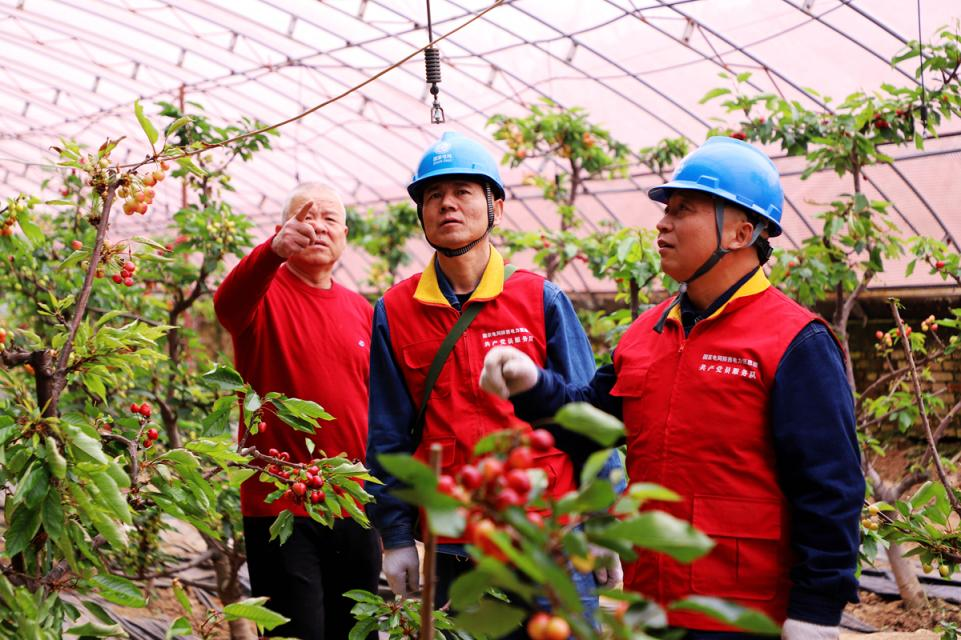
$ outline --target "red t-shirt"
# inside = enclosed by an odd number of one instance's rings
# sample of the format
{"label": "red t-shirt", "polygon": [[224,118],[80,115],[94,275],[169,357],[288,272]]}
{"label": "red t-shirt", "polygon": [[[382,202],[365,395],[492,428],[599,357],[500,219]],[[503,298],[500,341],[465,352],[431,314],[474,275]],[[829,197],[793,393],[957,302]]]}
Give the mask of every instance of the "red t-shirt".
{"label": "red t-shirt", "polygon": [[[366,460],[369,360],[372,306],[361,296],[335,283],[328,289],[312,288],[283,266],[284,260],[273,252],[268,239],[239,262],[216,291],[214,300],[217,317],[233,338],[236,369],[261,396],[272,391],[318,403],[336,419],[321,422],[313,438],[315,445],[314,457],[322,450],[330,457],[343,452],[352,460]],[[289,452],[293,461],[304,462],[312,458],[305,443],[306,434],[294,430],[268,413],[265,431],[249,438],[247,443],[266,453],[271,448]],[[273,516],[286,508],[298,515],[307,515],[302,507],[280,500],[267,505],[263,499],[276,488],[254,476],[241,486],[241,509],[244,516]],[[243,436],[244,428],[241,424],[239,437]]]}

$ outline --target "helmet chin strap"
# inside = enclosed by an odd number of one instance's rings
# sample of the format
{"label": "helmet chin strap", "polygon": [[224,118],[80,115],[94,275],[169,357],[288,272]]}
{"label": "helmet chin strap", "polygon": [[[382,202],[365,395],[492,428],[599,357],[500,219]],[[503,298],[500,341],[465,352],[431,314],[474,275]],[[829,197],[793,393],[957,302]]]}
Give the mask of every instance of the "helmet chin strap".
{"label": "helmet chin strap", "polygon": [[[715,212],[716,240],[716,248],[712,254],[687,280],[681,283],[678,294],[669,306],[665,309],[654,328],[657,333],[662,333],[667,318],[674,307],[678,306],[686,295],[689,284],[711,270],[726,254],[730,253],[731,249],[721,248],[722,232],[724,224],[724,214],[725,202],[719,198],[713,197]],[[751,239],[747,247],[753,246],[766,228],[766,222],[762,219],[754,227]],[[770,245],[766,245],[765,252],[770,255]],[[766,257],[761,263],[766,262]]]}
{"label": "helmet chin strap", "polygon": [[427,237],[427,233],[423,221],[423,207],[422,203],[418,203],[417,210],[420,222],[425,234],[425,238],[429,245],[444,256],[453,258],[461,256],[471,251],[474,247],[488,236],[494,225],[494,202],[492,190],[489,182],[485,181],[484,187],[487,204],[488,221],[487,228],[481,236],[461,247],[454,249],[445,248],[435,244]]}

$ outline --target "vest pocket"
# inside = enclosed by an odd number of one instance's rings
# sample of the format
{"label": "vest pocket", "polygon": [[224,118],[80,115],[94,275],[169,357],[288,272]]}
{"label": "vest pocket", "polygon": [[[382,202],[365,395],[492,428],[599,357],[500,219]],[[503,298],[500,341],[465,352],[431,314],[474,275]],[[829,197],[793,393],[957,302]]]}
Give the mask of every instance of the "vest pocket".
{"label": "vest pocket", "polygon": [[[419,449],[423,454],[423,460],[428,462],[431,445],[436,444],[440,444],[442,448],[442,454],[441,461],[442,473],[449,474],[457,469],[453,468],[458,461],[457,448],[458,446],[457,439],[453,437],[437,437],[433,438],[425,437],[424,438]],[[455,466],[460,467],[460,463]]]}
{"label": "vest pocket", "polygon": [[707,556],[695,561],[691,568],[691,591],[700,594],[751,600],[771,600],[775,595],[786,568],[780,562],[782,507],[779,501],[742,499],[707,496],[694,496],[692,525],[713,539],[716,545]]}
{"label": "vest pocket", "polygon": [[[422,384],[426,381],[429,369],[440,347],[442,341],[431,341],[416,343],[403,347],[403,361],[408,368],[416,371]],[[432,395],[445,396],[450,395],[450,386],[449,379],[454,366],[453,362],[454,356],[453,351],[448,357],[432,391]],[[420,405],[421,397],[416,397],[415,402]]]}
{"label": "vest pocket", "polygon": [[625,367],[617,372],[617,379],[610,393],[613,396],[639,398],[643,393],[648,372],[650,368],[649,366],[634,367]]}

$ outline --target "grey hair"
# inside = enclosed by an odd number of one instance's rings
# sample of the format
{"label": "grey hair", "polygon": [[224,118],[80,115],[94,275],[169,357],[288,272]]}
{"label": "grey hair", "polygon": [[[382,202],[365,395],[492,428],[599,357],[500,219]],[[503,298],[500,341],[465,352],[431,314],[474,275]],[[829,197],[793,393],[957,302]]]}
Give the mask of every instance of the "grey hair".
{"label": "grey hair", "polygon": [[291,214],[290,207],[295,199],[307,193],[322,192],[330,193],[340,204],[343,209],[343,202],[337,190],[325,183],[319,182],[307,182],[296,185],[288,194],[283,202],[281,225],[285,222]]}

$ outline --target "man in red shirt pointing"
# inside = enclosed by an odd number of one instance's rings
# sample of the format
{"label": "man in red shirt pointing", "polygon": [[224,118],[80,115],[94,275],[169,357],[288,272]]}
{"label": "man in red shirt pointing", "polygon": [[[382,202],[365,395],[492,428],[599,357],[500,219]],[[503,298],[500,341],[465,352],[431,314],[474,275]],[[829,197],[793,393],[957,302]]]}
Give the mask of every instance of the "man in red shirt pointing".
{"label": "man in red shirt pointing", "polygon": [[[344,452],[352,460],[366,459],[369,354],[372,308],[363,297],[340,286],[332,278],[333,270],[345,247],[347,233],[345,209],[337,193],[322,184],[308,183],[297,186],[286,199],[281,229],[237,264],[218,289],[214,299],[218,319],[232,336],[237,370],[261,396],[271,391],[316,402],[335,418],[318,426],[312,437],[316,451],[331,457]],[[254,476],[241,486],[241,503],[251,584],[254,596],[269,596],[268,606],[292,620],[273,633],[313,640],[346,638],[355,621],[349,613],[353,602],[341,596],[351,588],[376,592],[381,560],[378,535],[349,519],[338,520],[332,530],[312,520],[301,505],[281,499],[267,505],[264,498],[275,489]],[[265,453],[271,449],[288,452],[293,462],[306,462],[312,458],[303,436],[267,413],[263,430],[246,441]],[[293,533],[283,545],[270,540],[269,528],[277,515],[286,508],[295,515]]]}

